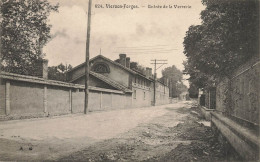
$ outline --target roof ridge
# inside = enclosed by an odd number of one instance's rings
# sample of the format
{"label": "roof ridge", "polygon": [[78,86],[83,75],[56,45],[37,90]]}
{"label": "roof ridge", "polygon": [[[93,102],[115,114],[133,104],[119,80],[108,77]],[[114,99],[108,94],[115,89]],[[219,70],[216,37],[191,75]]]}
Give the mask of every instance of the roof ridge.
{"label": "roof ridge", "polygon": [[[107,60],[118,66],[119,66],[124,69],[133,73],[136,74],[136,72],[129,68],[127,68],[124,66],[106,57],[102,55],[98,55],[99,57],[103,57],[102,58]],[[95,57],[91,59],[91,62],[94,58],[95,59]],[[97,57],[97,56],[96,55],[96,57]]]}
{"label": "roof ridge", "polygon": [[[102,55],[98,55],[94,57],[89,60],[89,62],[90,62],[99,57],[100,57],[118,66],[124,69],[125,70],[126,70],[132,73],[136,74],[136,72],[129,68],[127,68],[120,64]],[[73,68],[68,71],[67,72],[67,73],[73,71],[73,70],[78,68],[84,65],[86,63],[84,62],[80,64]]]}

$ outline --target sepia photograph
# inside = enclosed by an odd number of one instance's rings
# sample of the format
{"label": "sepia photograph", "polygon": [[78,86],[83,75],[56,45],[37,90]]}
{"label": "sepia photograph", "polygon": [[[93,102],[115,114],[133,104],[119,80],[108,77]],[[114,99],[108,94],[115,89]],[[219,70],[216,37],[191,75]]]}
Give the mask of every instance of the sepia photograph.
{"label": "sepia photograph", "polygon": [[259,161],[260,145],[259,119],[260,97],[260,81],[259,0],[0,0],[0,161],[4,161],[109,162],[227,162]]}

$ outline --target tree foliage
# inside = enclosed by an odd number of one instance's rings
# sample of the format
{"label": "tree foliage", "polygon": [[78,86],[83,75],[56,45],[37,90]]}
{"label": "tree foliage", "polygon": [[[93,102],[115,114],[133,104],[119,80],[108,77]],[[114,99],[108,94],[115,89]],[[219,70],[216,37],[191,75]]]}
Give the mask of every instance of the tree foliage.
{"label": "tree foliage", "polygon": [[72,69],[72,66],[69,64],[68,66],[61,63],[62,64],[57,65],[59,66],[54,66],[48,67],[48,79],[62,81],[66,81],[66,72]]}
{"label": "tree foliage", "polygon": [[162,70],[162,76],[172,81],[173,82],[177,83],[178,81],[181,82],[183,78],[183,75],[181,71],[174,65],[170,66],[172,67],[168,67]]}
{"label": "tree foliage", "polygon": [[168,79],[169,83],[170,93],[171,96],[169,97],[176,97],[181,93],[185,91],[187,91],[187,87],[184,85],[182,81],[183,77],[183,73],[174,65],[170,66],[172,67],[168,67],[162,70],[162,76],[161,80]]}
{"label": "tree foliage", "polygon": [[235,1],[225,0],[202,0],[203,4],[206,5],[206,9],[201,12],[202,25],[190,26],[189,30],[186,32],[186,36],[184,39],[184,52],[188,59],[188,60],[185,64],[185,72],[191,75],[190,81],[198,87],[209,86],[211,81],[212,84],[219,78],[223,76],[229,77],[233,70],[246,61],[255,55],[257,55],[259,50],[259,15],[258,8],[259,4],[258,0],[239,0]]}
{"label": "tree foliage", "polygon": [[190,86],[188,90],[189,94],[189,97],[193,98],[197,98],[198,96],[199,89],[193,84],[190,84]]}
{"label": "tree foliage", "polygon": [[183,74],[189,74],[190,76],[189,80],[190,84],[191,85],[198,87],[196,88],[212,87],[210,86],[214,85],[215,79],[214,77],[209,75],[204,72],[201,72],[201,71],[197,69],[192,66],[194,60],[188,59],[188,61],[183,62],[183,64],[185,68],[183,72],[185,73]]}
{"label": "tree foliage", "polygon": [[137,71],[144,75],[145,75],[146,68],[136,62],[130,62],[130,69]]}
{"label": "tree foliage", "polygon": [[50,28],[51,26],[47,24],[48,17],[51,11],[58,11],[58,5],[52,5],[46,0],[1,0],[0,8],[0,12],[2,17],[1,26],[1,69],[10,72],[29,75],[33,74],[35,62],[43,58],[42,48],[47,42],[50,37]]}

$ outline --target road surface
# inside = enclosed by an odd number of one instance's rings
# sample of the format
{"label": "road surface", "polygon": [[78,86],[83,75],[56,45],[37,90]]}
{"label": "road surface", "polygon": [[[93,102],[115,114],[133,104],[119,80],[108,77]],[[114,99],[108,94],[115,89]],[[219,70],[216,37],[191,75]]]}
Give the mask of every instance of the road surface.
{"label": "road surface", "polygon": [[[190,101],[186,101],[173,104],[153,107],[118,110],[91,113],[87,115],[71,115],[52,118],[32,119],[8,121],[0,122],[0,160],[32,160],[37,161],[41,160],[60,161],[164,161],[168,161],[213,160],[220,160],[223,155],[222,151],[216,152],[216,150],[221,150],[221,146],[217,145],[209,126],[209,123],[200,118],[199,113],[195,111],[194,102]],[[194,154],[191,149],[200,150],[200,154]],[[211,146],[217,148],[209,150]],[[211,142],[211,145],[207,144]],[[202,148],[196,148],[202,146]]]}

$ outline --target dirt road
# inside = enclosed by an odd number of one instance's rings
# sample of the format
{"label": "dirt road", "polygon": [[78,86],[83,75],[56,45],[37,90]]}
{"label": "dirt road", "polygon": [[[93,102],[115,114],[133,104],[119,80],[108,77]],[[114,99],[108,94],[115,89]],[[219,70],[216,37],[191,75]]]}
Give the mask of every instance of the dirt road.
{"label": "dirt road", "polygon": [[93,113],[86,115],[77,115],[47,119],[32,119],[20,121],[0,122],[0,160],[25,160],[76,161],[195,161],[222,160],[231,159],[227,156],[227,152],[223,152],[222,146],[217,143],[209,126],[209,122],[203,121],[200,117],[198,109],[195,108],[192,102],[182,102],[174,104],[154,107],[112,111]]}

